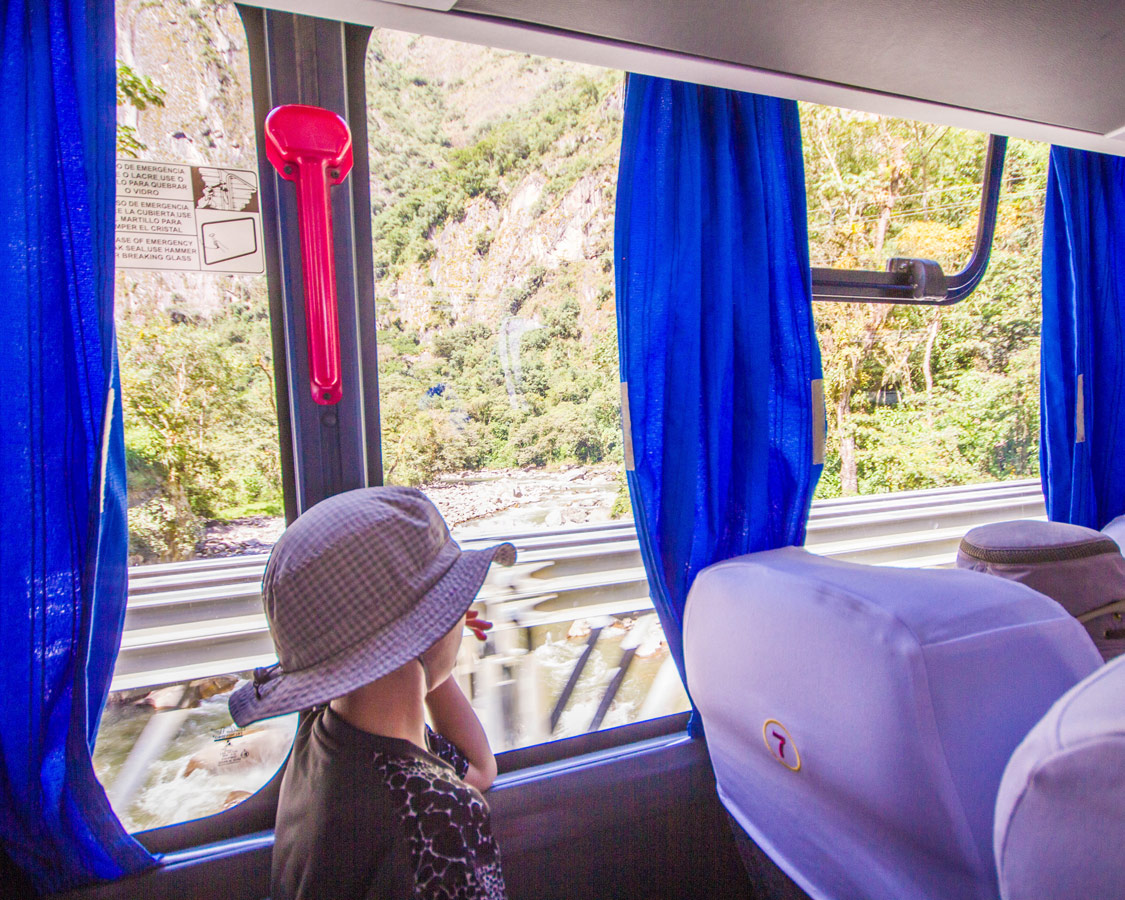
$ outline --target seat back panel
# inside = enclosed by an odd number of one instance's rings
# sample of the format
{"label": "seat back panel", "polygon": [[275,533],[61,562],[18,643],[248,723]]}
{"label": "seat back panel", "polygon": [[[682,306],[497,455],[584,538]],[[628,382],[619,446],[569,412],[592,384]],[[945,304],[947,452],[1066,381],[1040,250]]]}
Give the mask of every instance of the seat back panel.
{"label": "seat back panel", "polygon": [[968,572],[890,569],[847,564],[788,547],[723,562],[701,573],[691,591],[684,620],[688,686],[703,719],[721,798],[738,823],[810,896],[832,898],[886,896],[899,898],[968,897],[995,900],[997,890],[991,845],[993,803],[1004,764],[1023,735],[1059,695],[1100,663],[1085,631],[1055,603],[1021,586]]}

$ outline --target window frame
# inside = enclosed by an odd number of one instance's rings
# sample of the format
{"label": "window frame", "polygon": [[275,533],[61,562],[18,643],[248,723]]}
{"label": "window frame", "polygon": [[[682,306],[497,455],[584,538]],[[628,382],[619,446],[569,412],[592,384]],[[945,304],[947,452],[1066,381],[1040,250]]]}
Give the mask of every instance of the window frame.
{"label": "window frame", "polygon": [[[341,333],[346,389],[354,394],[351,406],[316,407],[305,389],[309,362],[303,327],[299,241],[291,202],[263,153],[259,156],[285,507],[288,522],[321,498],[346,489],[383,483],[373,309],[358,299],[373,296],[367,158],[357,152],[348,191],[337,189],[333,196]],[[365,109],[365,56],[372,28],[236,4],[248,39],[258,147],[264,146],[262,126],[267,110],[285,101],[339,107],[352,126],[355,145],[367,147],[366,114],[353,114]],[[934,262],[892,259],[887,272],[812,268],[813,300],[825,302],[859,302],[950,305],[971,294],[988,265],[1002,179],[1006,137],[990,136],[976,240],[969,262],[962,271],[946,277]],[[152,853],[174,853],[272,829],[284,770],[284,763],[264,786],[237,806],[213,815],[136,833],[134,837]],[[566,764],[566,760],[686,731],[687,712],[505,751],[496,756],[501,780],[528,768]]]}
{"label": "window frame", "polygon": [[[349,181],[332,193],[345,402],[334,408],[313,405],[307,389],[308,355],[303,327],[301,262],[294,202],[262,152],[259,159],[285,510],[289,523],[315,502],[340,491],[383,483],[374,308],[360,299],[373,296],[369,180],[366,153],[359,152]],[[281,103],[300,102],[337,108],[351,124],[354,145],[367,148],[364,63],[372,26],[351,24],[235,3],[247,33],[258,147],[264,147],[262,124],[269,109]],[[976,241],[968,266],[951,277],[942,275],[944,296],[931,296],[934,271],[907,259],[890,272],[812,269],[813,300],[948,305],[968,296],[983,276],[988,263],[1001,183],[1006,138],[991,136]],[[285,767],[284,763],[263,787],[235,807],[204,817],[135,833],[134,837],[153,854],[179,853],[272,830]],[[568,760],[686,732],[689,713],[680,713],[498,753],[499,780],[519,782],[519,772],[553,765],[565,770]]]}
{"label": "window frame", "polygon": [[283,104],[305,104],[331,108],[349,123],[353,146],[368,146],[364,65],[371,27],[235,3],[247,35],[257,144],[270,316],[274,345],[275,380],[286,518],[289,524],[316,502],[343,491],[383,484],[374,304],[364,300],[375,295],[371,243],[369,168],[367,153],[355,153],[351,175],[330,193],[332,215],[343,398],[333,406],[314,403],[309,392],[309,361],[304,312],[304,290],[295,190],[276,172],[265,155],[264,121],[270,109]]}
{"label": "window frame", "polygon": [[981,203],[974,246],[968,262],[963,269],[951,275],[946,275],[935,261],[912,258],[893,258],[888,263],[887,271],[865,270],[848,270],[820,267],[812,268],[812,292],[814,302],[855,302],[933,306],[953,305],[968,297],[975,289],[987,270],[995,229],[1007,142],[1007,137],[991,134],[989,138],[983,174]]}

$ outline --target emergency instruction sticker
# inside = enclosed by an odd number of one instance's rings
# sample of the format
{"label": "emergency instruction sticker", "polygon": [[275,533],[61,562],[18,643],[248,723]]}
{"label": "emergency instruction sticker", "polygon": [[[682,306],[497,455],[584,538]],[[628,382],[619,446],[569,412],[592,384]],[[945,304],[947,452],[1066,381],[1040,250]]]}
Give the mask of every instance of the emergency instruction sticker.
{"label": "emergency instruction sticker", "polygon": [[206,271],[226,273],[260,273],[264,271],[257,173],[247,170],[118,159],[117,164],[117,190],[115,256],[117,268],[175,271]]}

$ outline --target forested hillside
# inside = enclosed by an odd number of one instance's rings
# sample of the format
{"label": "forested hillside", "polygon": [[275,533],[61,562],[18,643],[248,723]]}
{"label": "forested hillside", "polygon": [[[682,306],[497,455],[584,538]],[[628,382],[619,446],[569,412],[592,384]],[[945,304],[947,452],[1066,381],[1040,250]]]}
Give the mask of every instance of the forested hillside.
{"label": "forested hillside", "polygon": [[[265,277],[121,270],[117,271],[115,301],[126,431],[131,557],[134,562],[177,559],[192,556],[206,521],[258,512],[278,515],[282,512],[266,284]],[[118,155],[165,162],[257,169],[246,40],[234,5],[214,0],[117,0],[118,105]]]}
{"label": "forested hillside", "polygon": [[[624,75],[590,67],[385,31],[374,33],[367,62],[375,284],[386,475],[394,483],[424,483],[444,473],[475,469],[621,461],[612,242]],[[1017,142],[1011,147],[991,272],[971,300],[951,309],[818,304],[816,310],[828,391],[829,453],[819,495],[883,491],[1024,476],[1036,472],[1039,245],[1046,148]],[[131,523],[137,560],[189,556],[204,520],[279,510],[280,496],[264,279],[258,277],[118,273],[118,311],[131,482]],[[966,259],[975,229],[984,142],[980,136],[811,106],[802,110],[813,265],[881,268],[892,254],[938,258],[948,273]],[[213,0],[119,0],[122,152],[158,160],[256,167],[243,36],[234,9]]]}
{"label": "forested hillside", "polygon": [[[1038,370],[1041,235],[1048,146],[1021,141],[1010,141],[989,272],[971,297],[952,308],[820,303],[814,306],[824,365],[829,429],[828,454],[818,496],[900,490],[1033,476],[1038,472]],[[812,265],[882,269],[893,255],[936,259],[949,274],[966,264],[976,231],[985,145],[984,135],[808,105],[801,109],[806,165]]]}
{"label": "forested hillside", "polygon": [[369,58],[372,141],[376,290],[386,474],[389,481],[416,483],[450,470],[621,460],[612,259],[613,204],[620,131],[623,79],[621,73],[383,31],[374,35]]}
{"label": "forested hillside", "polygon": [[[608,459],[619,461],[612,267],[612,206],[620,139],[621,76],[547,61],[512,69],[509,55],[463,47],[492,71],[507,65],[509,84],[534,79],[541,92],[521,91],[527,105],[494,111],[476,130],[464,127],[451,91],[465,90],[462,77],[450,81],[424,47],[456,45],[421,38],[373,47],[397,123],[391,143],[410,149],[386,157],[375,221],[388,470],[392,478],[417,481],[458,469]],[[918,488],[1033,475],[1037,472],[1039,252],[1046,146],[1012,142],[990,274],[970,300],[953,309],[818,303],[816,313],[826,375],[830,447],[819,496]],[[950,274],[966,263],[974,239],[985,148],[985,136],[810,105],[802,108],[813,265],[882,269],[893,255],[936,258]]]}

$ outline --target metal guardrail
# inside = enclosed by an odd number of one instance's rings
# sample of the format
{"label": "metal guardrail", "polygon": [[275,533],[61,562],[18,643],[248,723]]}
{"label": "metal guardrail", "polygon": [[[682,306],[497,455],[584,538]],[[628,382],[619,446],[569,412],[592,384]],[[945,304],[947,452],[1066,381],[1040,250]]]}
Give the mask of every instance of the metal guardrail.
{"label": "metal guardrail", "polygon": [[[259,586],[267,555],[247,556],[130,568],[129,598],[121,647],[111,689],[133,689],[252,669],[276,659],[261,606]],[[493,567],[479,595],[498,632],[652,609],[634,525],[630,521],[516,535],[456,535],[465,548],[507,540],[518,546],[518,563],[511,568]],[[960,539],[971,526],[1008,519],[1045,517],[1043,498],[1038,481],[1022,481],[829,500],[813,503],[806,546],[818,553],[855,562],[902,566],[951,565]]]}

